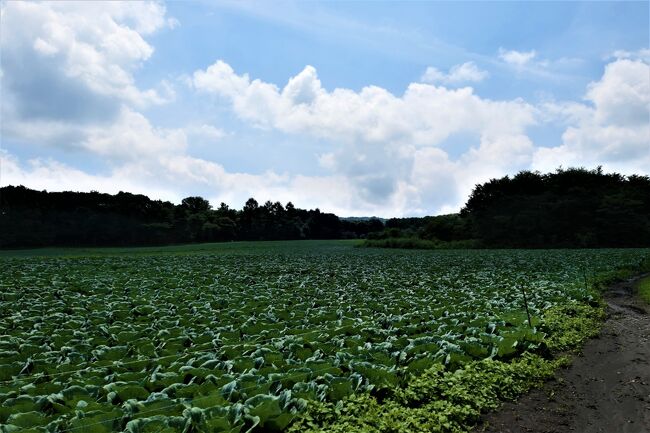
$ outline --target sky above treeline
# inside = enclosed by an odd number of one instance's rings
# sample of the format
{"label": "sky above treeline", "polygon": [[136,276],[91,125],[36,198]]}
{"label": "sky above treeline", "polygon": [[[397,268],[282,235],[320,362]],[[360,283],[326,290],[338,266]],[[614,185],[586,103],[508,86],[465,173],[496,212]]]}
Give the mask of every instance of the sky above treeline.
{"label": "sky above treeline", "polygon": [[61,2],[43,3],[8,1],[1,3],[1,148],[0,185],[25,185],[36,189],[140,193],[177,203],[189,195],[202,195],[217,207],[221,201],[239,209],[248,198],[294,203],[299,208],[317,208],[344,216],[412,216],[458,212],[475,184],[522,170],[554,171],[558,167],[582,166],[629,174],[650,174],[650,14],[648,2],[212,2]]}

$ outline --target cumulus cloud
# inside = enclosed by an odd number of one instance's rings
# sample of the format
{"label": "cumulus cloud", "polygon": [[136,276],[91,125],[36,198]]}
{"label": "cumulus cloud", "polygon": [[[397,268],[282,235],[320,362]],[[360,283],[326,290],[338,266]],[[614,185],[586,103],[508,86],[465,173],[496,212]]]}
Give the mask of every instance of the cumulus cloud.
{"label": "cumulus cloud", "polygon": [[453,66],[447,74],[434,67],[428,66],[420,81],[431,83],[455,84],[469,82],[481,82],[489,76],[489,72],[479,69],[474,62],[467,62],[462,64]]}
{"label": "cumulus cloud", "polygon": [[518,133],[534,122],[535,108],[521,100],[503,101],[491,101],[477,97],[471,88],[451,89],[420,83],[411,83],[403,95],[395,95],[380,87],[372,86],[365,87],[358,92],[349,89],[339,88],[329,91],[323,88],[314,67],[308,66],[288,81],[282,89],[274,84],[251,78],[246,74],[238,74],[226,63],[220,60],[204,70],[197,70],[193,76],[193,84],[197,91],[217,96],[230,102],[237,115],[259,127],[272,128],[291,133],[306,133],[316,136],[350,142],[394,142],[424,145],[435,145],[453,133],[463,130],[499,133]]}
{"label": "cumulus cloud", "polygon": [[124,161],[173,155],[183,154],[187,146],[187,136],[183,129],[154,128],[143,115],[130,109],[123,107],[118,117],[110,127],[91,127],[86,130],[85,139],[79,144],[96,155],[100,155],[110,160]]}
{"label": "cumulus cloud", "polygon": [[[157,89],[140,89],[136,84],[133,73],[154,54],[154,48],[145,38],[162,29],[176,27],[177,21],[167,17],[164,5],[156,2],[62,2],[4,2],[0,5],[2,64],[1,84],[3,92],[1,106],[3,138],[18,141],[42,149],[46,146],[89,153],[93,156],[100,156],[110,164],[117,164],[156,154],[181,154],[187,146],[186,132],[181,129],[154,128],[136,108],[168,101],[174,96],[172,86],[163,79]],[[53,174],[57,172],[69,174],[71,179],[97,186],[106,186],[107,179],[95,177],[53,161],[34,159],[29,166],[30,173],[52,185],[68,185]],[[9,170],[18,163],[3,155],[2,183],[25,171]],[[113,178],[118,186],[124,183]]]}
{"label": "cumulus cloud", "polygon": [[163,28],[175,25],[166,16],[165,8],[161,3],[139,2],[3,2],[0,10],[3,30],[0,34],[0,46],[2,50],[2,81],[3,93],[2,112],[5,122],[34,120],[92,122],[118,115],[123,103],[138,107],[166,102],[171,93],[163,82],[160,89],[139,89],[132,73],[153,55],[154,49],[144,38]]}
{"label": "cumulus cloud", "polygon": [[114,118],[109,122],[99,122],[87,124],[78,124],[55,120],[47,120],[13,121],[2,128],[6,134],[37,145],[54,147],[78,151],[85,151],[103,158],[108,162],[115,163],[163,154],[167,155],[183,153],[188,146],[188,135],[194,138],[199,134],[218,134],[218,129],[207,125],[203,128],[155,128],[144,115],[126,106],[122,106]]}
{"label": "cumulus cloud", "polygon": [[562,136],[562,145],[555,147],[537,149],[532,166],[544,171],[559,166],[578,165],[593,166],[599,164],[611,170],[618,170],[625,173],[647,173],[650,166],[650,65],[638,56],[632,57],[620,58],[606,65],[604,73],[600,80],[590,83],[585,93],[585,103],[548,104],[546,108],[553,116],[564,118],[568,126]]}
{"label": "cumulus cloud", "polygon": [[[225,62],[219,61],[193,74],[193,84],[197,92],[211,94],[230,104],[239,117],[258,127],[325,138],[340,145],[318,157],[320,165],[334,175],[347,179],[347,186],[363,206],[386,209],[388,214],[408,214],[457,209],[476,183],[523,169],[553,170],[559,166],[604,164],[621,171],[647,173],[650,155],[648,99],[650,95],[648,65],[638,57],[626,56],[607,65],[601,79],[590,84],[586,90],[584,102],[549,103],[533,106],[521,100],[497,101],[481,98],[470,88],[453,89],[424,83],[411,83],[402,95],[395,95],[382,88],[369,86],[358,91],[338,88],[330,91],[323,87],[314,68],[309,65],[282,87],[237,73]],[[566,128],[559,147],[537,148],[527,133],[528,128],[541,123],[565,124]],[[459,157],[451,158],[444,149],[445,141],[458,134],[476,138]],[[535,52],[522,53],[504,52],[503,56],[514,64],[523,65],[535,57]]]}
{"label": "cumulus cloud", "polygon": [[503,48],[499,48],[499,58],[508,64],[520,67],[524,66],[530,63],[537,55],[536,50],[526,51],[507,50]]}
{"label": "cumulus cloud", "polygon": [[[478,178],[465,171],[467,182],[460,182],[453,170],[479,159],[490,158],[489,167],[502,167],[496,172],[503,173],[507,167],[525,168],[534,148],[525,135],[526,128],[537,123],[537,109],[522,100],[496,101],[481,98],[469,87],[454,89],[423,83],[411,83],[401,96],[376,86],[369,86],[357,91],[341,88],[329,91],[322,86],[315,68],[307,66],[282,87],[237,73],[224,61],[219,60],[205,69],[196,71],[193,76],[193,85],[197,92],[211,95],[230,104],[239,117],[260,128],[273,129],[292,134],[304,134],[338,143],[333,150],[319,155],[319,164],[336,176],[344,176],[362,205],[383,209],[392,214],[425,212],[426,206],[453,202],[458,207]],[[452,135],[468,133],[478,138],[462,161],[450,161],[440,146]],[[423,181],[420,175],[425,173],[420,158],[436,155],[435,166],[444,168],[447,172],[434,175],[430,172]],[[472,68],[461,65],[455,71],[457,77],[468,77]],[[442,200],[441,191],[449,192],[455,198]],[[434,201],[422,199],[436,194],[441,197]]]}

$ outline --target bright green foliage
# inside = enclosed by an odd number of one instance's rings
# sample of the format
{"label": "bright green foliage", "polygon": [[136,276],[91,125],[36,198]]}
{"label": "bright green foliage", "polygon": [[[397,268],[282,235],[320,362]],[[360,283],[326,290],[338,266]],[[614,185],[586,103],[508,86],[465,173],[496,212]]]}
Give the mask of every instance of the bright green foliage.
{"label": "bright green foliage", "polygon": [[[361,249],[344,242],[250,243],[170,249],[139,249],[60,256],[3,255],[0,277],[0,433],[29,428],[54,432],[84,432],[125,431],[133,433],[284,431],[295,423],[317,429],[338,419],[331,431],[363,431],[460,431],[482,411],[510,398],[547,376],[555,364],[523,353],[549,354],[549,350],[574,346],[598,329],[598,303],[590,288],[602,272],[622,267],[632,269],[648,254],[648,250],[514,251],[410,251]],[[524,309],[523,289],[527,293],[532,329]]]}
{"label": "bright green foliage", "polygon": [[575,349],[580,347],[587,339],[595,337],[600,333],[601,325],[605,317],[605,309],[601,306],[593,306],[586,304],[569,303],[568,305],[561,305],[550,308],[544,313],[543,320],[543,330],[549,334],[546,343],[551,350],[556,351],[562,351]]}
{"label": "bright green foliage", "polygon": [[566,364],[566,360],[549,361],[526,352],[523,357],[510,363],[492,360],[474,361],[453,372],[439,364],[425,371],[421,376],[411,377],[405,388],[396,390],[395,395],[381,402],[371,395],[356,395],[336,403],[327,402],[312,405],[289,429],[289,433],[319,433],[328,432],[352,433],[371,432],[384,433],[431,432],[463,433],[477,420],[481,412],[497,408],[502,400],[511,400],[522,393],[552,377],[556,368]]}

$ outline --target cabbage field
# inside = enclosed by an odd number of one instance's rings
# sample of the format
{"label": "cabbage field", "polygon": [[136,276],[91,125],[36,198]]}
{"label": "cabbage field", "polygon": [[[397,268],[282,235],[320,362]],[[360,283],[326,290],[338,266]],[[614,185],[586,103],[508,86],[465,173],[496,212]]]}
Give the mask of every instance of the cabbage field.
{"label": "cabbage field", "polygon": [[475,359],[506,360],[516,358],[525,351],[543,351],[547,338],[543,313],[553,306],[596,301],[588,287],[602,273],[623,267],[634,268],[648,255],[648,250],[504,250],[426,251],[356,248],[350,243],[334,241],[306,242],[237,243],[202,246],[121,250],[54,250],[3,254],[0,275],[0,431],[91,432],[219,432],[282,431],[313,402],[337,402],[352,394],[371,393],[379,397],[432,367],[441,364],[451,371]]}

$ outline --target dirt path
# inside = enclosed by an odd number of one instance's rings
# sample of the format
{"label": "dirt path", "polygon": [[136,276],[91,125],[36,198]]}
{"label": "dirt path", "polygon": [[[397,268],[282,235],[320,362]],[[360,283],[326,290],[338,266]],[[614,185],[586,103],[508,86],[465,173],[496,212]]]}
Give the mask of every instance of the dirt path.
{"label": "dirt path", "polygon": [[507,403],[500,411],[484,416],[484,425],[476,428],[476,432],[503,433],[650,433],[650,308],[633,295],[633,285],[639,278],[614,285],[604,294],[608,307],[608,316],[600,336],[588,342],[581,355],[575,358],[571,367],[558,373],[555,379],[542,389],[533,391],[515,403]]}

